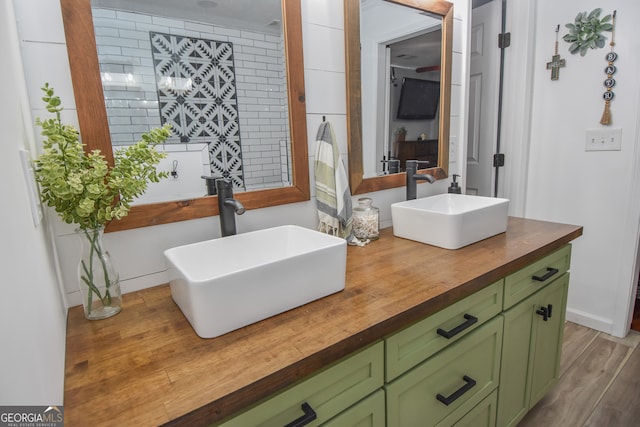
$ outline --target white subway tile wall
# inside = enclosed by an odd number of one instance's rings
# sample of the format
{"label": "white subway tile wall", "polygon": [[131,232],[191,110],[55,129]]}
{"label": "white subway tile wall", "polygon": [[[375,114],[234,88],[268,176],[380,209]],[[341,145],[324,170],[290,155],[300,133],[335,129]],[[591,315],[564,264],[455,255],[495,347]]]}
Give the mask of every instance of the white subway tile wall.
{"label": "white subway tile wall", "polygon": [[[99,58],[103,75],[107,113],[114,148],[130,145],[137,141],[142,133],[161,125],[156,82],[150,42],[149,31],[229,42],[233,43],[239,118],[245,188],[249,190],[289,185],[290,161],[282,156],[291,149],[281,150],[281,140],[289,147],[288,115],[286,89],[286,68],[284,60],[284,45],[282,37],[269,34],[226,28],[209,24],[154,17],[143,14],[94,8],[93,13]],[[189,144],[165,144],[166,151],[190,151],[196,160],[202,161],[202,150],[189,150]],[[198,182],[195,192],[204,188],[204,182]],[[201,164],[206,171],[207,161]]]}

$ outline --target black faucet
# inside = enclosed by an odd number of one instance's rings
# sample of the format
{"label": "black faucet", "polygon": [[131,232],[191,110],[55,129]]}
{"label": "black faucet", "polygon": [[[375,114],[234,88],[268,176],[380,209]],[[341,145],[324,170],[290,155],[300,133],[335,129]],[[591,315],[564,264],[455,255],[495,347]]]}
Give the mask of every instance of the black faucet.
{"label": "black faucet", "polygon": [[435,182],[435,178],[431,175],[427,174],[417,174],[418,165],[421,164],[427,165],[430,163],[428,161],[406,160],[406,199],[411,200],[416,199],[417,195],[417,181],[422,180],[431,183]]}
{"label": "black faucet", "polygon": [[230,180],[222,178],[216,180],[216,186],[218,197],[219,217],[220,221],[221,235],[223,237],[237,234],[236,233],[235,214],[242,215],[245,211],[245,209],[241,202],[233,198],[233,185]]}

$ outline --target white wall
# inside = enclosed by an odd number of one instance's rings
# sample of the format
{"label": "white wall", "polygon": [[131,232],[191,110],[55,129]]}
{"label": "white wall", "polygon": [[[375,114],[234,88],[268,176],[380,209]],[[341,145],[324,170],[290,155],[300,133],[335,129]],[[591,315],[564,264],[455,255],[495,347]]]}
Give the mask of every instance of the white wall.
{"label": "white wall", "polygon": [[[640,55],[640,28],[635,21],[640,12],[640,3],[623,0],[613,0],[605,3],[594,0],[572,0],[560,2],[553,0],[537,0],[535,36],[535,51],[530,143],[525,210],[526,217],[584,225],[584,236],[574,242],[567,318],[618,336],[624,336],[629,329],[628,308],[636,276],[634,277],[640,214],[640,180],[638,176],[640,157],[638,150],[638,125],[640,98]],[[572,22],[579,11],[589,11],[604,6],[603,16],[617,8],[616,44],[615,49],[618,54],[615,94],[611,107],[613,121],[611,127],[622,128],[622,151],[585,152],[585,130],[602,128],[599,123],[604,106],[602,100],[605,60],[609,47],[589,51],[585,57],[568,54],[568,44],[561,40],[559,54],[567,60],[567,66],[561,69],[559,81],[552,81],[545,64],[550,61],[554,45],[556,24],[561,24],[561,36],[566,33],[565,23]]]}
{"label": "white wall", "polygon": [[12,2],[3,0],[0,4],[0,39],[4,60],[0,72],[0,91],[4,100],[0,105],[0,156],[4,163],[0,170],[0,197],[3,201],[2,220],[0,271],[2,271],[2,308],[0,312],[0,340],[2,347],[0,354],[0,405],[61,405],[63,400],[64,359],[66,331],[66,308],[59,288],[51,251],[52,245],[45,224],[33,225],[27,187],[20,161],[19,150],[34,151],[27,97],[20,56],[19,43]]}
{"label": "white wall", "polygon": [[[315,151],[315,136],[323,115],[332,123],[346,164],[347,147],[343,7],[343,0],[302,0],[303,30],[310,174],[313,179],[313,158]],[[73,95],[60,12],[58,2],[45,0],[20,0],[17,12],[31,104],[35,115],[44,115],[39,98],[38,88],[47,80],[55,87],[68,110],[66,120],[76,124]],[[105,235],[105,243],[120,274],[123,291],[128,292],[167,282],[162,251],[173,246],[219,237],[219,225],[217,216],[195,220],[112,233]],[[456,144],[459,135],[466,135],[465,104],[468,67],[463,54],[468,44],[468,32],[469,0],[455,1],[454,28],[454,56],[452,100],[451,146],[452,174],[461,162]],[[238,231],[243,232],[284,224],[296,224],[312,228],[316,227],[315,192],[312,184],[312,200],[305,202],[250,211],[237,218]],[[60,268],[70,305],[80,305],[79,293],[76,289],[75,274],[78,246],[73,233],[73,227],[54,220],[56,241],[60,256]],[[387,227],[391,225],[390,204],[404,199],[404,187],[372,194],[376,206],[380,207],[382,224]],[[432,185],[419,185],[419,196],[445,192],[449,182],[439,182]]]}

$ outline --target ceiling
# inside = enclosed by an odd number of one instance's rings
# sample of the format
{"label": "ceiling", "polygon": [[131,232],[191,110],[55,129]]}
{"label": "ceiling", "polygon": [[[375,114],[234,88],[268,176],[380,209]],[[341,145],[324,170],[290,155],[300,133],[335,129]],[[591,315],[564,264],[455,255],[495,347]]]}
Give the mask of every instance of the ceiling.
{"label": "ceiling", "polygon": [[282,30],[281,23],[282,18],[281,5],[281,0],[262,0],[258,1],[252,0],[91,0],[92,7],[97,7],[150,14],[157,16],[200,22],[267,33],[280,34]]}
{"label": "ceiling", "polygon": [[441,61],[440,57],[442,32],[439,28],[438,30],[434,31],[390,44],[390,65],[394,67],[413,69],[436,66],[440,66]]}

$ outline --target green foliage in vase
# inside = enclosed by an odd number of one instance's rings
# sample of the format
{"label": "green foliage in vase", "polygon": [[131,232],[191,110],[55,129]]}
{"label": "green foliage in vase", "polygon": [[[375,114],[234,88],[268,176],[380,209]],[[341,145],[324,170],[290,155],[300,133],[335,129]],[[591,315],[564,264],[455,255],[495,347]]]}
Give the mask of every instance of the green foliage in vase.
{"label": "green foliage in vase", "polygon": [[36,180],[40,187],[42,201],[55,209],[64,222],[78,224],[81,229],[93,229],[104,225],[114,219],[121,219],[129,213],[131,202],[146,191],[149,182],[156,182],[168,176],[168,172],[157,172],[156,167],[166,155],[155,150],[156,145],[164,142],[170,135],[170,124],[154,129],[142,135],[141,141],[131,146],[118,150],[114,154],[114,164],[111,168],[99,149],[86,154],[79,138],[79,132],[75,127],[62,123],[61,116],[62,107],[60,98],[54,94],[54,90],[47,82],[42,89],[45,95],[43,99],[49,112],[55,114],[55,118],[45,120],[37,119],[36,124],[42,127],[42,134],[45,138],[43,145],[43,152],[35,162]]}
{"label": "green foliage in vase", "polygon": [[569,48],[569,53],[574,54],[579,52],[581,56],[585,56],[588,49],[604,48],[606,37],[601,33],[605,31],[612,31],[611,15],[607,15],[601,19],[599,18],[602,9],[598,8],[587,14],[587,11],[578,13],[574,23],[569,23],[564,26],[569,29],[569,33],[563,36],[563,40],[571,44]]}

